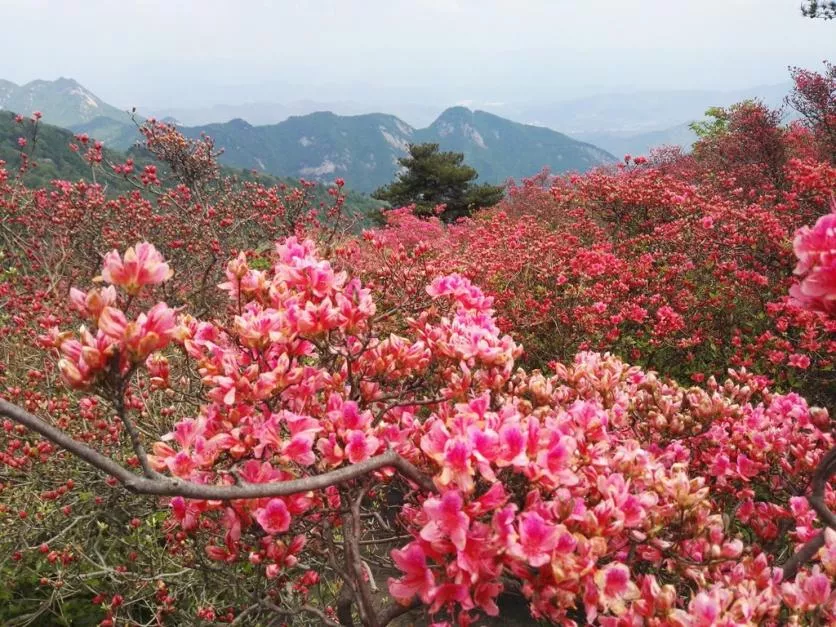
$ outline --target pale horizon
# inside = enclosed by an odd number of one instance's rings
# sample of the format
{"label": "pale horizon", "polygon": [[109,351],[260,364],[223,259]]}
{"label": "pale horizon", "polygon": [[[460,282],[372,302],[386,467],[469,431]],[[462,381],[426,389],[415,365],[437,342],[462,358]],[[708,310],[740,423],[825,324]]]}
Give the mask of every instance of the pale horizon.
{"label": "pale horizon", "polygon": [[786,83],[789,64],[819,69],[823,60],[834,53],[834,24],[802,18],[796,0],[745,0],[672,3],[663,1],[579,3],[575,2],[442,0],[340,3],[333,0],[306,2],[242,2],[233,9],[226,3],[185,1],[173,6],[158,0],[135,4],[88,1],[33,0],[24,4],[0,0],[0,9],[16,27],[5,32],[0,47],[5,59],[17,59],[0,72],[0,77],[21,84],[38,79],[73,78],[107,102],[120,107],[183,108],[254,103],[312,101],[377,103],[381,110],[395,103],[441,108],[459,103],[486,104],[559,102],[599,94],[627,94],[644,91],[730,91]]}

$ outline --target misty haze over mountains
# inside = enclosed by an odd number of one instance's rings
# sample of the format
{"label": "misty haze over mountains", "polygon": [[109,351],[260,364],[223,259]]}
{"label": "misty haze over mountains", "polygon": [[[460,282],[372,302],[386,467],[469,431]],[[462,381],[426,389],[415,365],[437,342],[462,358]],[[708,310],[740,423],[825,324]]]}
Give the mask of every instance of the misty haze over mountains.
{"label": "misty haze over mountains", "polygon": [[[582,172],[614,161],[615,157],[604,150],[542,126],[523,125],[490,113],[451,106],[425,128],[416,128],[394,115],[382,113],[339,115],[329,112],[317,112],[289,117],[276,124],[253,125],[240,118],[201,126],[179,126],[185,136],[197,138],[205,133],[216,140],[216,145],[223,150],[219,160],[226,165],[281,177],[302,178],[328,184],[341,177],[353,191],[370,192],[390,182],[400,169],[399,159],[407,154],[408,144],[430,142],[439,144],[442,150],[463,153],[467,162],[477,169],[482,181],[497,184],[534,175],[546,167],[556,173],[570,171]],[[109,148],[128,150],[140,140],[136,122],[130,114],[108,104],[73,79],[63,78],[54,81],[38,80],[19,86],[7,81],[0,84],[0,108],[27,114],[40,109],[45,123],[51,123],[102,141]]]}
{"label": "misty haze over mountains", "polygon": [[355,115],[384,112],[394,115],[415,127],[429,126],[447,106],[454,104],[494,114],[519,123],[546,127],[598,146],[616,155],[645,153],[651,148],[666,144],[689,147],[695,137],[688,127],[689,123],[701,119],[709,107],[726,106],[748,99],[759,99],[772,108],[782,107],[784,97],[789,93],[792,84],[788,82],[733,90],[663,90],[610,93],[574,98],[545,103],[510,103],[470,100],[442,105],[407,103],[384,103],[372,101],[325,101],[307,100],[215,105],[206,107],[150,109],[160,118],[169,117],[184,125],[195,126],[241,119],[253,125],[277,124],[291,117],[323,111],[329,111],[339,115]]}
{"label": "misty haze over mountains", "polygon": [[[187,135],[211,134],[225,150],[222,161],[231,166],[255,169],[278,176],[298,176],[324,181],[341,175],[359,191],[370,191],[392,178],[409,142],[436,141],[445,150],[462,151],[486,181],[494,183],[535,174],[543,166],[557,172],[586,169],[618,159],[626,154],[639,155],[661,145],[676,145],[688,149],[695,138],[688,123],[702,118],[706,109],[757,97],[771,107],[780,107],[791,86],[788,82],[736,90],[665,90],[601,94],[552,102],[515,103],[467,101],[451,107],[371,99],[334,101],[296,100],[160,109],[137,109],[143,116],[176,121]],[[105,102],[74,79],[62,78],[53,81],[37,80],[21,85],[0,79],[0,108],[28,114],[39,108],[45,115],[45,122],[87,134],[118,150],[126,150],[138,140],[136,126],[127,111]]]}
{"label": "misty haze over mountains", "polygon": [[594,133],[598,132],[635,133],[661,130],[701,118],[708,107],[725,106],[747,99],[759,98],[772,107],[779,107],[792,86],[788,82],[733,90],[664,90],[605,93],[577,98],[567,95],[565,99],[548,102],[507,102],[467,100],[436,105],[368,100],[364,101],[354,100],[333,101],[305,99],[282,102],[245,102],[238,104],[219,104],[205,107],[151,108],[141,109],[160,118],[170,117],[182,124],[192,126],[223,122],[238,118],[254,125],[275,124],[292,116],[327,111],[340,115],[355,115],[371,113],[389,113],[416,127],[429,125],[444,109],[458,105],[499,115],[519,123],[543,126],[565,133]]}

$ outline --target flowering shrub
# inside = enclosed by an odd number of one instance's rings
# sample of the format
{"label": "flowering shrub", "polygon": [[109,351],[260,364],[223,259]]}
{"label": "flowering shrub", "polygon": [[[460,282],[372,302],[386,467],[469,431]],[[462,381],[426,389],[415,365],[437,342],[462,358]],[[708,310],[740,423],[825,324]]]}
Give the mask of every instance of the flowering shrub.
{"label": "flowering shrub", "polygon": [[791,68],[791,73],[795,88],[786,101],[799,112],[814,135],[814,143],[819,150],[823,159],[836,160],[836,66],[825,60],[823,74],[800,68]]}
{"label": "flowering shrub", "polygon": [[836,169],[821,150],[823,127],[808,123],[781,128],[769,110],[752,103],[726,111],[692,156],[668,149],[582,176],[540,177],[519,184],[498,209],[449,225],[399,209],[388,212],[388,226],[355,239],[345,234],[339,181],[331,210],[311,209],[302,192],[218,180],[212,140],[185,141],[170,127],[152,122],[144,128],[149,150],[169,163],[160,169],[108,163],[101,145],[79,136],[89,162],[135,185],[137,192],[110,199],[99,184],[55,182],[50,189],[27,190],[0,168],[0,523],[0,623],[86,619],[102,624],[270,623],[384,626],[408,612],[440,626],[482,624],[520,598],[530,615],[558,625],[823,625],[836,621],[836,538],[833,421],[824,407],[833,403],[834,324],[833,203]]}
{"label": "flowering shrub", "polygon": [[568,360],[579,350],[613,351],[625,359],[688,382],[723,376],[727,367],[745,367],[767,376],[780,389],[798,389],[824,405],[833,400],[834,322],[809,311],[788,298],[795,261],[791,244],[795,229],[815,221],[830,207],[830,191],[836,183],[836,169],[824,163],[796,160],[785,167],[790,188],[779,195],[767,190],[764,198],[718,193],[714,187],[695,184],[649,164],[629,165],[618,170],[555,179],[545,186],[527,183],[513,190],[501,209],[445,229],[438,221],[422,221],[396,212],[387,228],[367,233],[367,241],[348,258],[385,300],[422,303],[421,285],[438,273],[456,270],[484,287],[495,300],[498,324],[526,347],[525,363],[543,368],[551,359]]}
{"label": "flowering shrub", "polygon": [[[170,496],[171,521],[213,560],[229,564],[245,560],[274,584],[250,612],[295,610],[346,624],[353,606],[362,624],[382,624],[419,601],[438,620],[469,624],[480,614],[497,615],[500,592],[514,587],[529,601],[533,615],[562,623],[630,624],[650,620],[673,625],[835,619],[831,590],[836,534],[828,534],[815,562],[783,582],[776,556],[818,533],[802,488],[833,444],[828,415],[795,395],[774,395],[761,379],[740,371],[722,386],[710,379],[705,388],[684,388],[605,354],[580,353],[571,365],[554,364],[553,376],[514,368],[521,349],[494,324],[492,300],[461,275],[440,276],[425,288],[432,305],[409,320],[403,335],[376,333],[378,313],[370,291],[317,255],[313,242],[291,238],[279,243],[269,268],[253,269],[243,252],[226,266],[228,313],[205,321],[158,303],[146,309],[132,309],[136,297],[170,278],[172,270],[150,243],[106,255],[101,277],[109,287],[73,292],[72,304],[87,321],[77,334],[51,330],[42,340],[60,353],[60,373],[71,387],[94,390],[113,407],[145,476],[118,469],[116,476],[132,490]],[[191,394],[203,399],[195,415],[179,420],[146,457],[139,425],[147,398],[161,394],[175,399]],[[389,592],[400,605],[381,610],[371,591],[375,575],[368,563],[385,559],[361,539],[393,533],[413,539],[391,548],[391,557],[400,574],[389,578]],[[342,583],[345,595],[312,594],[311,583],[323,579]],[[179,371],[198,373],[203,391],[196,392],[186,376],[171,377],[175,362]],[[383,519],[389,494],[401,499],[399,514]],[[836,495],[828,486],[825,499],[832,508]],[[85,448],[74,451],[96,463]]]}
{"label": "flowering shrub", "polygon": [[[139,459],[124,454],[121,439],[124,429],[111,407],[96,394],[55,385],[59,365],[36,345],[52,326],[76,324],[78,314],[86,319],[115,304],[116,289],[106,284],[82,294],[70,286],[88,284],[97,274],[110,279],[133,272],[132,254],[119,254],[122,264],[99,268],[109,250],[123,251],[145,238],[159,243],[159,253],[176,273],[158,287],[171,306],[189,303],[192,312],[205,312],[226,300],[214,287],[223,278],[223,260],[245,246],[252,247],[299,228],[329,247],[340,244],[346,224],[341,185],[332,189],[333,206],[322,208],[311,204],[309,185],[298,188],[269,187],[222,178],[203,182],[203,203],[162,164],[150,176],[148,168],[118,173],[121,181],[138,189],[122,196],[107,195],[103,184],[56,181],[47,189],[29,189],[0,165],[0,397],[32,411],[56,411],[57,425],[100,451],[135,464]],[[13,556],[0,564],[0,624],[23,622],[34,613],[62,621],[91,616],[106,620],[109,614],[145,622],[155,615],[179,622],[194,620],[194,604],[205,605],[232,589],[237,597],[251,593],[231,584],[231,576],[200,569],[171,569],[170,547],[187,540],[172,530],[168,546],[157,538],[165,536],[162,503],[116,491],[101,475],[20,427],[4,420],[0,438],[0,522],[3,556]],[[161,434],[173,420],[171,400],[162,395],[145,401],[146,429]],[[147,384],[157,390],[167,371],[179,372],[156,355],[147,367],[156,374]],[[60,364],[66,373],[82,376],[92,368],[86,362],[67,359]],[[102,359],[110,359],[103,338],[84,338],[85,353],[98,346]],[[132,307],[150,309],[145,288],[132,296]],[[316,214],[331,216],[327,229],[316,227]],[[102,169],[106,161],[95,168],[100,181],[111,181]],[[95,148],[91,139],[80,136],[77,145]],[[136,257],[144,257],[143,249],[134,247]],[[110,318],[115,330],[123,321]],[[254,264],[261,262],[257,253],[250,256]],[[134,344],[140,353],[149,347]],[[128,397],[128,406],[141,400]]]}

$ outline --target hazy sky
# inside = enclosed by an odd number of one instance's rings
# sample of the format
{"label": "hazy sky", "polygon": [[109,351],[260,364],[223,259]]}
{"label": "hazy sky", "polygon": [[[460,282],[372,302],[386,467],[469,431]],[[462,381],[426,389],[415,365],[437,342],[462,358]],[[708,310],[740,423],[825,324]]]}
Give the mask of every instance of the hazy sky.
{"label": "hazy sky", "polygon": [[836,21],[808,20],[799,15],[800,0],[286,0],[0,0],[0,77],[22,83],[37,78],[74,77],[108,102],[121,106],[188,106],[268,100],[283,102],[304,98],[388,102],[402,100],[431,104],[472,100],[484,102],[558,100],[595,93],[646,89],[731,88],[786,81],[788,64],[818,67],[824,58],[836,59]]}

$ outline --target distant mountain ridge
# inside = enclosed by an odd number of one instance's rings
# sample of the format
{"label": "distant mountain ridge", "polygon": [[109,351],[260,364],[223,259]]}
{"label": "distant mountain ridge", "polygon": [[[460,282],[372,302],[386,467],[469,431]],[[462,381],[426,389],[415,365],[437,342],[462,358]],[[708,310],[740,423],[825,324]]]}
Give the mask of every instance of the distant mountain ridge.
{"label": "distant mountain ridge", "polygon": [[416,129],[393,115],[377,113],[352,116],[339,116],[327,111],[292,117],[275,125],[253,126],[240,119],[225,123],[181,128],[188,136],[197,137],[202,133],[212,136],[225,151],[221,159],[229,165],[321,181],[344,178],[349,186],[360,191],[371,191],[391,181],[399,169],[398,159],[405,155],[409,143],[437,142],[444,151],[464,152],[466,162],[478,170],[481,182],[498,183],[533,175],[545,167],[554,172],[583,171],[616,160],[611,154],[593,145],[578,141],[550,129],[520,124],[483,111],[472,111],[463,107],[455,107],[445,110],[428,128]]}
{"label": "distant mountain ridge", "polygon": [[[533,175],[545,167],[554,172],[582,171],[615,161],[613,155],[591,144],[585,143],[548,128],[517,123],[488,112],[452,106],[425,128],[415,128],[396,116],[382,113],[339,115],[329,112],[318,112],[292,117],[275,124],[255,126],[241,119],[193,127],[179,127],[188,136],[211,135],[224,153],[219,160],[226,165],[283,177],[299,177],[321,182],[343,178],[351,189],[368,193],[393,180],[399,169],[398,159],[405,155],[409,143],[435,142],[444,150],[464,153],[467,163],[478,170],[481,182],[498,183]],[[140,138],[130,115],[104,102],[74,80],[62,78],[55,81],[33,81],[21,87],[7,81],[0,83],[0,108],[29,114],[36,109],[42,111],[45,121],[99,139],[112,148],[126,150]]]}
{"label": "distant mountain ridge", "polygon": [[583,171],[614,161],[613,155],[590,143],[582,142],[546,127],[518,123],[488,112],[470,109],[460,106],[447,109],[427,128],[415,132],[416,141],[439,143],[443,149],[464,153],[466,162],[478,171],[482,180],[493,183],[502,183],[510,176],[517,178],[532,175],[547,167],[554,173],[577,170]]}
{"label": "distant mountain ridge", "polygon": [[[37,165],[24,173],[23,182],[29,187],[49,187],[52,181],[57,179],[74,181],[81,180],[92,181],[91,168],[83,156],[70,150],[70,144],[75,142],[73,131],[40,121],[34,151],[31,157]],[[13,172],[19,167],[21,160],[18,137],[30,135],[31,127],[27,121],[23,126],[15,122],[15,113],[0,110],[0,162],[5,162],[7,170]],[[362,225],[367,226],[373,223],[383,203],[349,189],[344,189],[346,211],[360,216]],[[164,180],[168,174],[166,166],[157,161],[140,146],[135,146],[124,152],[105,148],[104,155],[107,162],[121,163],[130,157],[134,160],[138,170],[149,164],[157,165]],[[291,189],[299,187],[298,179],[276,177],[266,174],[223,167],[221,173],[243,182],[257,182],[266,186],[284,185]],[[136,192],[135,184],[116,176],[98,179],[110,194]],[[313,205],[329,205],[332,201],[326,187],[318,185],[308,189]],[[32,151],[32,144],[28,144],[27,150]]]}

